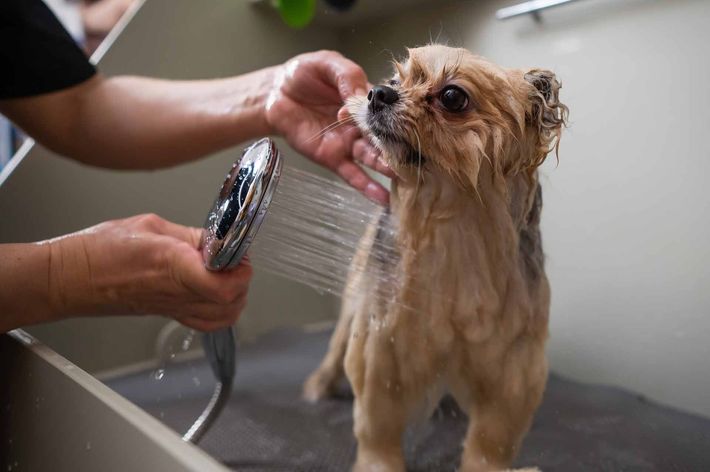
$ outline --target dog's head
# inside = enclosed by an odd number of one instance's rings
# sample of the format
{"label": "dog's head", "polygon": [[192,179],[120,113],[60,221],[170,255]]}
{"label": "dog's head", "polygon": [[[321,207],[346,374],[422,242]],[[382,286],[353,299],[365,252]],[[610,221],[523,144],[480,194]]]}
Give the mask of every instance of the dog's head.
{"label": "dog's head", "polygon": [[558,99],[559,83],[552,72],[541,70],[524,71],[504,69],[466,50],[437,45],[409,49],[409,57],[402,63],[395,63],[395,73],[391,80],[372,89],[366,97],[355,97],[349,101],[348,108],[358,124],[381,150],[386,161],[403,180],[428,171],[440,171],[466,188],[475,190],[482,167],[488,164],[493,172],[504,174],[534,170],[557,144],[568,109]]}

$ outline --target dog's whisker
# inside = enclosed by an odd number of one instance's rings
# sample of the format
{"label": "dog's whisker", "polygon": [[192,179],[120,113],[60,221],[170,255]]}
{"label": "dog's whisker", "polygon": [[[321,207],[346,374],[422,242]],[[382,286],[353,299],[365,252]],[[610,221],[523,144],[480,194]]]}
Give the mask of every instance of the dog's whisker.
{"label": "dog's whisker", "polygon": [[314,136],[314,138],[319,137],[326,133],[335,129],[341,126],[355,122],[355,118],[349,115],[348,117],[334,122],[327,126]]}
{"label": "dog's whisker", "polygon": [[336,129],[341,126],[355,122],[355,118],[351,116],[344,119],[336,121],[327,126],[307,140],[306,143],[310,143],[318,139],[327,133]]}

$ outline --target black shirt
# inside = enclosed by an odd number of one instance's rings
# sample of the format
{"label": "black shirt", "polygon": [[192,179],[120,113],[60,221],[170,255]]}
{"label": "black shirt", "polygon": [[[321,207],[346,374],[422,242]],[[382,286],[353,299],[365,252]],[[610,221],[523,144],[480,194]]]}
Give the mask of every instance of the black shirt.
{"label": "black shirt", "polygon": [[96,72],[82,51],[46,5],[40,0],[0,0],[0,99],[31,96],[56,91],[76,85],[92,77]]}

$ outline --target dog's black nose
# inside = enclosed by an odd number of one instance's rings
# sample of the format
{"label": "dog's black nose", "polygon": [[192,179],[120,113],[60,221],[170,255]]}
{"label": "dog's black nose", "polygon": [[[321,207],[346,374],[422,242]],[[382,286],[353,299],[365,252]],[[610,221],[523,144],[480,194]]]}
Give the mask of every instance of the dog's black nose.
{"label": "dog's black nose", "polygon": [[391,87],[383,85],[378,85],[369,91],[368,95],[369,107],[372,112],[375,112],[396,102],[399,98],[398,93]]}

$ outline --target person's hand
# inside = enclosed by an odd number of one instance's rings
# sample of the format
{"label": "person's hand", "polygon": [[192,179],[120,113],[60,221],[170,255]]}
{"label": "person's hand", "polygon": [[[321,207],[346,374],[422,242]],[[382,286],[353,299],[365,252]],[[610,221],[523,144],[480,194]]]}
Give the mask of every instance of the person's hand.
{"label": "person's hand", "polygon": [[189,327],[203,331],[210,331],[232,325],[244,308],[252,270],[247,260],[228,272],[210,272],[204,266],[199,246],[201,230],[172,223],[154,215],[143,215],[125,219],[106,222],[83,231],[50,241],[51,257],[49,280],[50,298],[57,313],[65,315],[116,314],[158,314],[171,317]]}
{"label": "person's hand", "polygon": [[357,127],[350,122],[329,128],[335,124],[345,99],[354,95],[366,95],[368,84],[364,70],[335,51],[321,51],[299,55],[287,62],[277,71],[274,86],[266,102],[266,120],[272,129],[283,136],[294,149],[335,172],[352,186],[369,198],[382,204],[387,204],[389,197],[387,190],[368,176],[357,163],[363,164],[389,176],[393,175],[390,169],[380,160],[378,152],[360,133]]}

